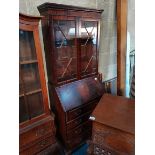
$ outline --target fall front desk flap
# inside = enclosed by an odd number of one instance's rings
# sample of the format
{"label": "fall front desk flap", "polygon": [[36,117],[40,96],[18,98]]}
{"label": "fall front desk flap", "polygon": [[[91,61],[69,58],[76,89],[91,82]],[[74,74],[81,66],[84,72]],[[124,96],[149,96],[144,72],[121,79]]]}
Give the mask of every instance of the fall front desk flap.
{"label": "fall front desk flap", "polygon": [[66,84],[62,86],[56,87],[56,92],[63,107],[64,111],[67,111],[73,109],[82,105],[89,102],[94,100],[97,99],[102,96],[104,91],[103,88],[102,84],[97,78],[93,77],[91,77],[84,79],[80,80],[67,84]]}

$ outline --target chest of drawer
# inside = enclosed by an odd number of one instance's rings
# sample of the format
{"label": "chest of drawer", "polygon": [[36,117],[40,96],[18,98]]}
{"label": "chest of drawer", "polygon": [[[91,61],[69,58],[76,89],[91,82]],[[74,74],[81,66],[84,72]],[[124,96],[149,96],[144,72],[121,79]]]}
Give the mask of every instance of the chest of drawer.
{"label": "chest of drawer", "polygon": [[49,136],[51,137],[48,137],[36,143],[30,147],[26,149],[21,152],[20,151],[20,155],[33,155],[41,151],[47,147],[53,144],[54,143],[56,142],[52,140],[55,138],[53,136]]}
{"label": "chest of drawer", "polygon": [[69,131],[83,123],[84,123],[88,121],[91,113],[91,112],[92,111],[88,112],[85,114],[79,117],[68,123],[67,124],[67,131]]}
{"label": "chest of drawer", "polygon": [[89,130],[88,130],[84,131],[84,132],[80,134],[75,137],[72,137],[66,141],[67,147],[68,149],[72,148],[72,149],[83,143],[91,137],[91,131]]}
{"label": "chest of drawer", "polygon": [[92,139],[93,143],[98,145],[102,149],[109,149],[109,152],[115,152],[110,154],[112,155],[116,155],[114,154],[122,155],[126,154],[130,155],[134,155],[134,149],[135,151],[134,144],[134,135],[130,133],[119,130],[115,128],[110,127],[103,124],[98,123],[94,122],[93,123],[93,128]]}
{"label": "chest of drawer", "polygon": [[50,122],[47,122],[33,128],[32,128],[29,130],[21,134],[20,135],[20,146],[27,145],[27,144],[32,142],[38,139],[40,139],[46,135],[50,133],[52,133],[54,136],[55,130],[55,129],[53,125],[53,122],[49,121]]}
{"label": "chest of drawer", "polygon": [[91,131],[92,127],[92,122],[88,120],[88,121],[82,124],[68,132],[67,133],[67,139],[77,138],[78,136],[82,135],[86,132]]}
{"label": "chest of drawer", "polygon": [[68,122],[76,118],[81,116],[81,115],[86,113],[90,111],[92,112],[92,111],[96,106],[98,102],[92,102],[84,106],[82,106],[78,108],[67,112],[67,122]]}

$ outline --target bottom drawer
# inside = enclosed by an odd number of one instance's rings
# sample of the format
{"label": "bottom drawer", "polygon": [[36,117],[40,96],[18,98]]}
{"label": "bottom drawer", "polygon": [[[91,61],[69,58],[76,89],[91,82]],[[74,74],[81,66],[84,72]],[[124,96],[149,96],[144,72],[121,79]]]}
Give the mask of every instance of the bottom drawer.
{"label": "bottom drawer", "polygon": [[19,143],[21,148],[22,147],[29,145],[29,144],[39,140],[40,139],[41,139],[48,134],[52,134],[51,133],[54,135],[55,134],[55,130],[54,121],[52,117],[50,116],[46,117],[48,118],[42,119],[21,129],[20,130],[20,134],[19,139],[20,143]]}
{"label": "bottom drawer", "polygon": [[80,134],[75,138],[71,138],[67,140],[66,147],[68,149],[74,149],[79,146],[79,145],[83,143],[91,137],[91,130],[87,130],[89,131],[86,131],[80,135]]}
{"label": "bottom drawer", "polygon": [[51,137],[48,137],[45,139],[38,142],[31,147],[26,149],[27,150],[25,150],[21,152],[20,151],[20,155],[35,155],[33,154],[37,153],[41,151],[50,145],[56,142],[52,140],[54,139],[53,136],[49,136]]}
{"label": "bottom drawer", "polygon": [[86,133],[87,132],[92,130],[92,121],[88,120],[88,121],[75,128],[68,132],[67,133],[67,139],[73,139],[77,137],[79,137],[79,135],[82,135]]}

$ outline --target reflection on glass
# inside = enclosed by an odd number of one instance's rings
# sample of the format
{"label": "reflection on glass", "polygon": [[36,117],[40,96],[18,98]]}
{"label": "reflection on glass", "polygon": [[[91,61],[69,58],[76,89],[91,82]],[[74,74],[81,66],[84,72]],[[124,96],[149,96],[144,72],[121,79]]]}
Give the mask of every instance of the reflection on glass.
{"label": "reflection on glass", "polygon": [[81,37],[83,37],[84,39],[84,37],[88,39],[88,38],[93,41],[91,42],[94,44],[96,44],[97,32],[97,22],[95,21],[83,21],[81,27],[81,31],[80,29],[81,33]]}
{"label": "reflection on glass", "polygon": [[19,74],[19,93],[20,95],[24,93],[23,88],[23,83],[22,82],[20,72]]}
{"label": "reflection on glass", "polygon": [[38,69],[38,67],[36,63],[32,64],[29,64],[21,65],[21,69],[23,74],[23,79],[26,93],[30,91],[33,91],[41,88],[40,83],[40,79]]}
{"label": "reflection on glass", "polygon": [[55,47],[56,53],[55,52],[56,58],[56,67],[57,67],[56,71],[57,77],[57,81],[60,82],[76,78],[77,74],[77,57],[75,45],[75,21],[63,20],[54,20],[55,43]]}
{"label": "reflection on glass", "polygon": [[35,117],[39,115],[43,114],[44,111],[43,106],[43,102],[42,93],[34,93],[36,94],[28,95],[27,94],[27,99],[30,111],[31,118]]}
{"label": "reflection on glass", "polygon": [[68,46],[74,45],[75,31],[75,21],[71,21],[59,20],[61,21],[57,20],[54,20],[54,24],[55,40],[55,46],[57,47],[66,46],[70,45]]}
{"label": "reflection on glass", "polygon": [[26,108],[24,100],[24,97],[21,97],[19,100],[19,123],[23,122],[29,119],[29,118]]}
{"label": "reflection on glass", "polygon": [[35,60],[36,60],[36,54],[34,40],[33,36],[33,32],[31,31],[29,31],[19,30],[19,48],[20,54],[19,52],[20,60],[20,61]]}
{"label": "reflection on glass", "polygon": [[97,63],[96,59],[97,47],[96,48],[97,40],[97,22],[95,21],[82,21],[81,26],[80,33],[81,31],[81,75],[83,76],[94,73],[97,71]]}

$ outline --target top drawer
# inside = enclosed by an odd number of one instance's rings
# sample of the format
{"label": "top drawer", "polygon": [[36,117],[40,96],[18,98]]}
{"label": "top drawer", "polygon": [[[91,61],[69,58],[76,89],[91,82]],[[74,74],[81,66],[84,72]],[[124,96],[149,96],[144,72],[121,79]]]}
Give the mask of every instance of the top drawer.
{"label": "top drawer", "polygon": [[22,133],[20,136],[20,146],[23,146],[40,138],[41,138],[46,135],[50,133],[53,133],[54,136],[55,133],[54,122],[50,120],[49,122],[45,122],[42,124],[33,128],[32,128],[26,132]]}
{"label": "top drawer", "polygon": [[93,112],[93,110],[96,106],[98,102],[97,100],[96,100],[92,102],[88,104],[87,104],[84,106],[82,106],[73,110],[67,112],[67,122],[68,122],[82,115],[82,114],[86,114],[84,113],[88,112],[92,110]]}

